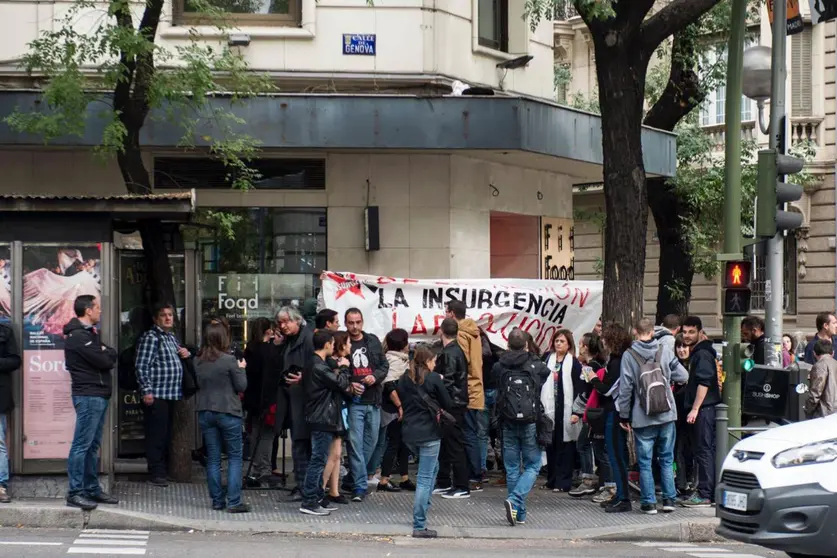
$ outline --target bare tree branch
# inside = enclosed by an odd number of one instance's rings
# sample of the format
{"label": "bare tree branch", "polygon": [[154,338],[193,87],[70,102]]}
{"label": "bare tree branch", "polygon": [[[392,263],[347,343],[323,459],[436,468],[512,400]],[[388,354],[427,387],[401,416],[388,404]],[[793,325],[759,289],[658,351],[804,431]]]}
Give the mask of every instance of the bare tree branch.
{"label": "bare tree branch", "polygon": [[645,21],[641,26],[640,30],[645,50],[653,51],[667,38],[694,22],[720,2],[720,0],[674,0]]}
{"label": "bare tree branch", "polygon": [[683,33],[678,33],[674,35],[671,54],[671,67],[668,81],[665,88],[660,96],[645,116],[644,125],[671,132],[679,121],[700,105],[704,98],[706,93],[700,82],[700,78],[696,69],[690,65],[689,61],[694,60],[694,51],[695,45],[693,40],[685,38]]}

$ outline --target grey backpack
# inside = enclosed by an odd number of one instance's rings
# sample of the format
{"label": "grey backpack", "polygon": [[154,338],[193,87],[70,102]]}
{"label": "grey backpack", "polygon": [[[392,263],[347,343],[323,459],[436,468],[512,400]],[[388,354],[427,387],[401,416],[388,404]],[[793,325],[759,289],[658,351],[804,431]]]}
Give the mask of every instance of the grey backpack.
{"label": "grey backpack", "polygon": [[640,406],[644,413],[650,416],[665,413],[671,410],[671,404],[668,397],[668,393],[671,389],[662,371],[661,359],[664,346],[660,345],[654,358],[646,360],[633,349],[628,350],[639,366],[639,374],[636,382]]}

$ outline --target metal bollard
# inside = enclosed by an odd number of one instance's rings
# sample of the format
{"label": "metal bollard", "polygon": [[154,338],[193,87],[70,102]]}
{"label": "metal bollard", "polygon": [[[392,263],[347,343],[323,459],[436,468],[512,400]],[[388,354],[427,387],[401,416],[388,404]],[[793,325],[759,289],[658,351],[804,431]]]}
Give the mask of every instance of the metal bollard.
{"label": "metal bollard", "polygon": [[729,450],[729,432],[728,428],[729,420],[728,412],[729,408],[728,405],[721,403],[716,406],[716,415],[715,419],[716,425],[716,481],[720,483],[720,478],[722,466]]}

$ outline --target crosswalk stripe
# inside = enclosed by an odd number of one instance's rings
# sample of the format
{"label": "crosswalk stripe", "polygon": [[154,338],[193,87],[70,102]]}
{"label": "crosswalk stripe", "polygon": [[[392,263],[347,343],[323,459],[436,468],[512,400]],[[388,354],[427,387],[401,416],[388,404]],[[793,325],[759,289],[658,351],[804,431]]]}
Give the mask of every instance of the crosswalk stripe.
{"label": "crosswalk stripe", "polygon": [[90,547],[77,547],[73,546],[68,550],[68,554],[95,554],[118,555],[145,555],[147,549],[143,548],[112,548]]}
{"label": "crosswalk stripe", "polygon": [[111,546],[146,546],[148,541],[128,540],[98,539],[97,539],[78,539],[73,543],[75,544]]}
{"label": "crosswalk stripe", "polygon": [[[699,552],[704,553],[715,553],[719,554],[726,553],[731,553],[732,551],[727,549],[721,548],[699,548],[695,549]],[[728,554],[724,554],[725,557]]]}
{"label": "crosswalk stripe", "polygon": [[123,535],[117,534],[95,533],[88,533],[84,532],[79,535],[80,539],[96,538],[105,539],[135,540],[148,540],[149,535]]}
{"label": "crosswalk stripe", "polygon": [[99,529],[85,529],[81,534],[98,533],[102,534],[127,535],[150,535],[150,531],[144,530],[121,530]]}
{"label": "crosswalk stripe", "polygon": [[64,543],[58,542],[42,542],[20,541],[0,541],[0,545],[13,546],[60,546]]}
{"label": "crosswalk stripe", "polygon": [[635,543],[636,546],[645,547],[672,547],[670,548],[679,547],[693,548],[696,546],[692,543],[679,543],[657,542],[644,542],[640,543]]}
{"label": "crosswalk stripe", "polygon": [[662,547],[657,547],[658,549],[670,552],[684,552],[692,550],[693,551],[697,551],[702,550],[700,546],[690,545],[688,546],[680,546],[668,547],[670,546]]}
{"label": "crosswalk stripe", "polygon": [[[697,558],[716,558],[719,556],[717,553],[701,552],[689,552],[688,555]],[[761,557],[751,554],[731,553],[728,553],[721,555],[725,558],[761,558]]]}

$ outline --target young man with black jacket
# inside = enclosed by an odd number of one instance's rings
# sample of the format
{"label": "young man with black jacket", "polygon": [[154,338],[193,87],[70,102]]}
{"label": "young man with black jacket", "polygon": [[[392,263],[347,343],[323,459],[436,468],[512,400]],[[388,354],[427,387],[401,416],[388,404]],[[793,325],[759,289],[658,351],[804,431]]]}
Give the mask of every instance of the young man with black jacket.
{"label": "young man with black jacket", "polygon": [[348,376],[336,373],[325,361],[333,354],[334,339],[331,331],[324,329],[313,333],[313,369],[308,373],[303,375],[302,382],[306,393],[305,412],[306,421],[311,434],[311,455],[306,472],[302,490],[302,505],[299,511],[304,514],[321,516],[326,515],[337,508],[331,506],[325,496],[323,488],[323,474],[335,434],[342,429],[342,400],[344,394],[353,392],[360,393],[359,385],[351,383]]}
{"label": "young man with black jacket", "polygon": [[721,400],[716,361],[717,354],[712,345],[711,341],[702,337],[702,321],[697,316],[690,316],[684,322],[682,331],[685,342],[691,347],[689,365],[689,376],[684,402],[685,408],[689,410],[686,422],[691,425],[692,445],[698,467],[698,492],[687,500],[680,502],[685,507],[710,507],[714,498],[715,484],[715,456],[716,452],[715,439],[715,409]]}
{"label": "young man with black jacket", "polygon": [[[462,499],[470,497],[469,468],[465,450],[465,416],[469,399],[468,390],[468,363],[464,353],[457,341],[458,331],[458,322],[452,318],[446,318],[441,325],[441,338],[443,347],[437,362],[437,372],[442,376],[445,387],[453,402],[450,412],[456,419],[456,423],[443,428],[443,432],[436,489],[433,494],[438,494],[447,499]],[[451,470],[453,470],[453,477],[451,483]]]}
{"label": "young man with black jacket", "polygon": [[5,324],[0,324],[0,503],[9,503],[11,499],[7,491],[7,487],[9,479],[9,465],[7,449],[5,443],[7,435],[7,415],[14,407],[12,395],[12,374],[20,368],[21,362],[19,351],[13,330]]}
{"label": "young man with black jacket", "polygon": [[75,318],[64,326],[65,344],[65,365],[71,377],[72,400],[76,415],[75,431],[67,462],[69,485],[66,501],[68,506],[89,510],[96,509],[97,503],[117,504],[118,500],[102,491],[98,481],[98,458],[107,410],[112,391],[112,370],[117,360],[117,351],[103,344],[96,328],[101,316],[101,308],[98,300],[93,296],[81,295],[74,302]]}

